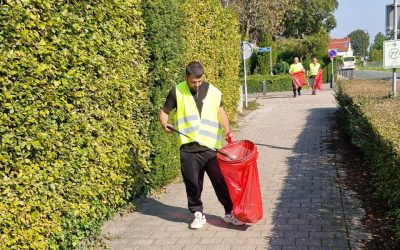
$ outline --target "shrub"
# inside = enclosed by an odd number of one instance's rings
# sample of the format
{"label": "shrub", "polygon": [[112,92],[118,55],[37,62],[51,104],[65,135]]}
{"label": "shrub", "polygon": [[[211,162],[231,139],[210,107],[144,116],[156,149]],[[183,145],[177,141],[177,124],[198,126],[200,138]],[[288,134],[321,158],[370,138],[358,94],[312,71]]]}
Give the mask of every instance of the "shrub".
{"label": "shrub", "polygon": [[236,14],[230,10],[222,8],[220,1],[216,0],[185,0],[182,6],[182,10],[185,15],[185,24],[181,30],[181,35],[186,42],[185,44],[184,63],[186,64],[191,61],[196,60],[202,62],[205,68],[206,76],[206,80],[213,84],[222,91],[224,107],[230,120],[234,120],[236,115],[240,94],[239,68],[240,58],[240,43],[239,26]]}
{"label": "shrub", "polygon": [[184,24],[184,14],[180,9],[181,0],[142,0],[143,16],[146,23],[146,28],[145,35],[149,52],[149,68],[148,77],[151,88],[150,97],[152,104],[150,111],[151,122],[150,125],[150,138],[152,147],[151,154],[151,164],[150,171],[145,174],[148,182],[143,192],[145,194],[152,190],[162,187],[173,179],[180,173],[179,154],[175,138],[175,136],[167,135],[160,126],[158,116],[168,92],[176,83],[181,82],[184,70],[182,66],[182,55],[184,52],[184,41],[179,33],[180,29]]}
{"label": "shrub", "polygon": [[[248,77],[247,80],[248,93],[262,93],[262,81],[265,80],[266,82],[267,92],[274,92],[287,91],[292,90],[292,81],[291,76],[287,74],[288,75],[272,75],[274,76],[266,75],[253,75]],[[242,85],[244,85],[244,80],[242,80]]]}
{"label": "shrub", "polygon": [[400,239],[400,152],[400,135],[398,132],[398,126],[400,123],[400,112],[397,108],[400,103],[400,99],[396,98],[389,98],[390,86],[389,81],[354,80],[340,83],[337,95],[337,99],[341,107],[340,114],[346,131],[355,145],[360,148],[371,169],[373,176],[377,195],[387,201],[393,213],[397,218],[397,235]]}
{"label": "shrub", "polygon": [[276,65],[275,63],[274,69],[273,67],[274,74],[279,75],[281,75],[289,73],[289,64],[287,62],[283,61],[279,61]]}
{"label": "shrub", "polygon": [[149,138],[148,88],[145,79],[147,65],[143,34],[144,25],[138,1],[123,0],[85,1],[26,0],[22,1],[3,1],[0,7],[0,97],[0,190],[2,197],[0,204],[0,248],[17,249],[75,248],[83,238],[99,228],[100,223],[128,201],[142,186],[144,173],[148,170]]}

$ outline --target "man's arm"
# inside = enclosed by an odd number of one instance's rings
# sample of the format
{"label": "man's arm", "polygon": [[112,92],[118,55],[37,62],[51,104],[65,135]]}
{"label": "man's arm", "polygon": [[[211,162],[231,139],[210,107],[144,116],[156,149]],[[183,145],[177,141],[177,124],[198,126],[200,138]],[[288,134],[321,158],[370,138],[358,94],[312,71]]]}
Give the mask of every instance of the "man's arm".
{"label": "man's arm", "polygon": [[172,131],[166,126],[170,126],[172,125],[168,124],[169,112],[167,109],[163,108],[160,112],[159,116],[159,120],[161,124],[161,125],[165,131],[169,133],[170,132]]}
{"label": "man's arm", "polygon": [[229,120],[225,111],[223,107],[219,107],[218,113],[217,113],[219,121],[225,132],[225,133],[230,132],[231,132],[230,126],[229,124]]}

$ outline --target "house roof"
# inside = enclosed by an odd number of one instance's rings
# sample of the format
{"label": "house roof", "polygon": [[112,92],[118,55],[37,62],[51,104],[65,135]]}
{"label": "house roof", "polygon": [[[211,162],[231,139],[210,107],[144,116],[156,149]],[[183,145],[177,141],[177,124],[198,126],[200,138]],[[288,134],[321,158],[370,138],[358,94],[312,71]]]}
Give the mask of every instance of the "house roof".
{"label": "house roof", "polygon": [[351,40],[349,39],[351,38],[345,37],[347,38],[334,39],[330,39],[328,46],[329,49],[335,49],[339,52],[347,52],[349,49]]}

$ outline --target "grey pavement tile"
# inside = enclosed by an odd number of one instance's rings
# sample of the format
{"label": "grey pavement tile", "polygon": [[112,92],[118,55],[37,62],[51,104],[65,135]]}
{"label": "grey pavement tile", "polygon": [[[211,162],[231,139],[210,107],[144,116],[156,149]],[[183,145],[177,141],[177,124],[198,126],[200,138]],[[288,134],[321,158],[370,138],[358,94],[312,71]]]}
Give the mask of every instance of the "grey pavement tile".
{"label": "grey pavement tile", "polygon": [[182,238],[176,239],[178,240],[174,243],[177,245],[195,245],[199,242],[201,238],[192,237],[188,237],[186,238]]}
{"label": "grey pavement tile", "polygon": [[207,238],[201,238],[199,242],[198,243],[198,244],[203,245],[220,245],[224,240],[224,238],[217,238],[213,237],[209,237]]}
{"label": "grey pavement tile", "polygon": [[297,231],[285,231],[284,234],[285,237],[303,238],[305,238],[309,237],[310,233],[311,232],[305,231],[299,231],[295,230]]}
{"label": "grey pavement tile", "polygon": [[130,239],[129,241],[131,245],[140,246],[145,246],[152,245],[155,241],[155,239]]}
{"label": "grey pavement tile", "polygon": [[265,245],[267,244],[269,240],[268,238],[258,237],[249,237],[248,239],[247,237],[246,245]]}
{"label": "grey pavement tile", "polygon": [[282,250],[308,250],[308,247],[306,246],[282,246]]}
{"label": "grey pavement tile", "polygon": [[278,238],[271,238],[269,244],[272,246],[295,246],[295,238],[287,237],[280,237]]}
{"label": "grey pavement tile", "polygon": [[260,249],[258,248],[263,246],[246,245],[243,245],[241,246],[232,246],[231,250],[255,250]]}
{"label": "grey pavement tile", "polygon": [[163,245],[167,246],[170,245],[174,245],[177,240],[179,239],[175,238],[161,238],[157,239],[154,243],[154,245]]}
{"label": "grey pavement tile", "polygon": [[207,248],[205,249],[210,250],[228,250],[232,249],[232,246],[230,245],[210,245],[212,246],[207,246]]}
{"label": "grey pavement tile", "polygon": [[322,241],[321,239],[305,238],[296,238],[295,243],[296,241],[296,246],[308,246],[306,247],[313,246],[321,246]]}
{"label": "grey pavement tile", "polygon": [[150,246],[142,246],[136,249],[141,250],[173,250],[177,249],[175,250],[180,250],[184,248],[183,246],[179,246],[175,245],[171,246],[163,245],[154,245]]}

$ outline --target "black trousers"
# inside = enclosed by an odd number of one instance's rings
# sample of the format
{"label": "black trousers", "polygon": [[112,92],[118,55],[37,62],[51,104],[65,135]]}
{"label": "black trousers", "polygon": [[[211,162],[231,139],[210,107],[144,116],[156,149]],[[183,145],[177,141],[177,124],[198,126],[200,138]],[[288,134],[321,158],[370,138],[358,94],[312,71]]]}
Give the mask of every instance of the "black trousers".
{"label": "black trousers", "polygon": [[231,212],[233,205],[223,176],[220,169],[216,156],[216,151],[211,151],[196,152],[196,153],[180,151],[181,171],[183,178],[185,184],[189,210],[193,213],[197,211],[203,212],[203,203],[201,199],[201,195],[203,190],[204,173],[206,172],[210,179],[215,192],[219,201],[223,205],[226,214],[232,213]]}
{"label": "black trousers", "polygon": [[[292,84],[294,96],[296,96],[296,88],[294,83],[292,81]],[[298,89],[297,87],[297,92],[300,96],[301,92],[300,94],[301,88],[300,86]]]}

